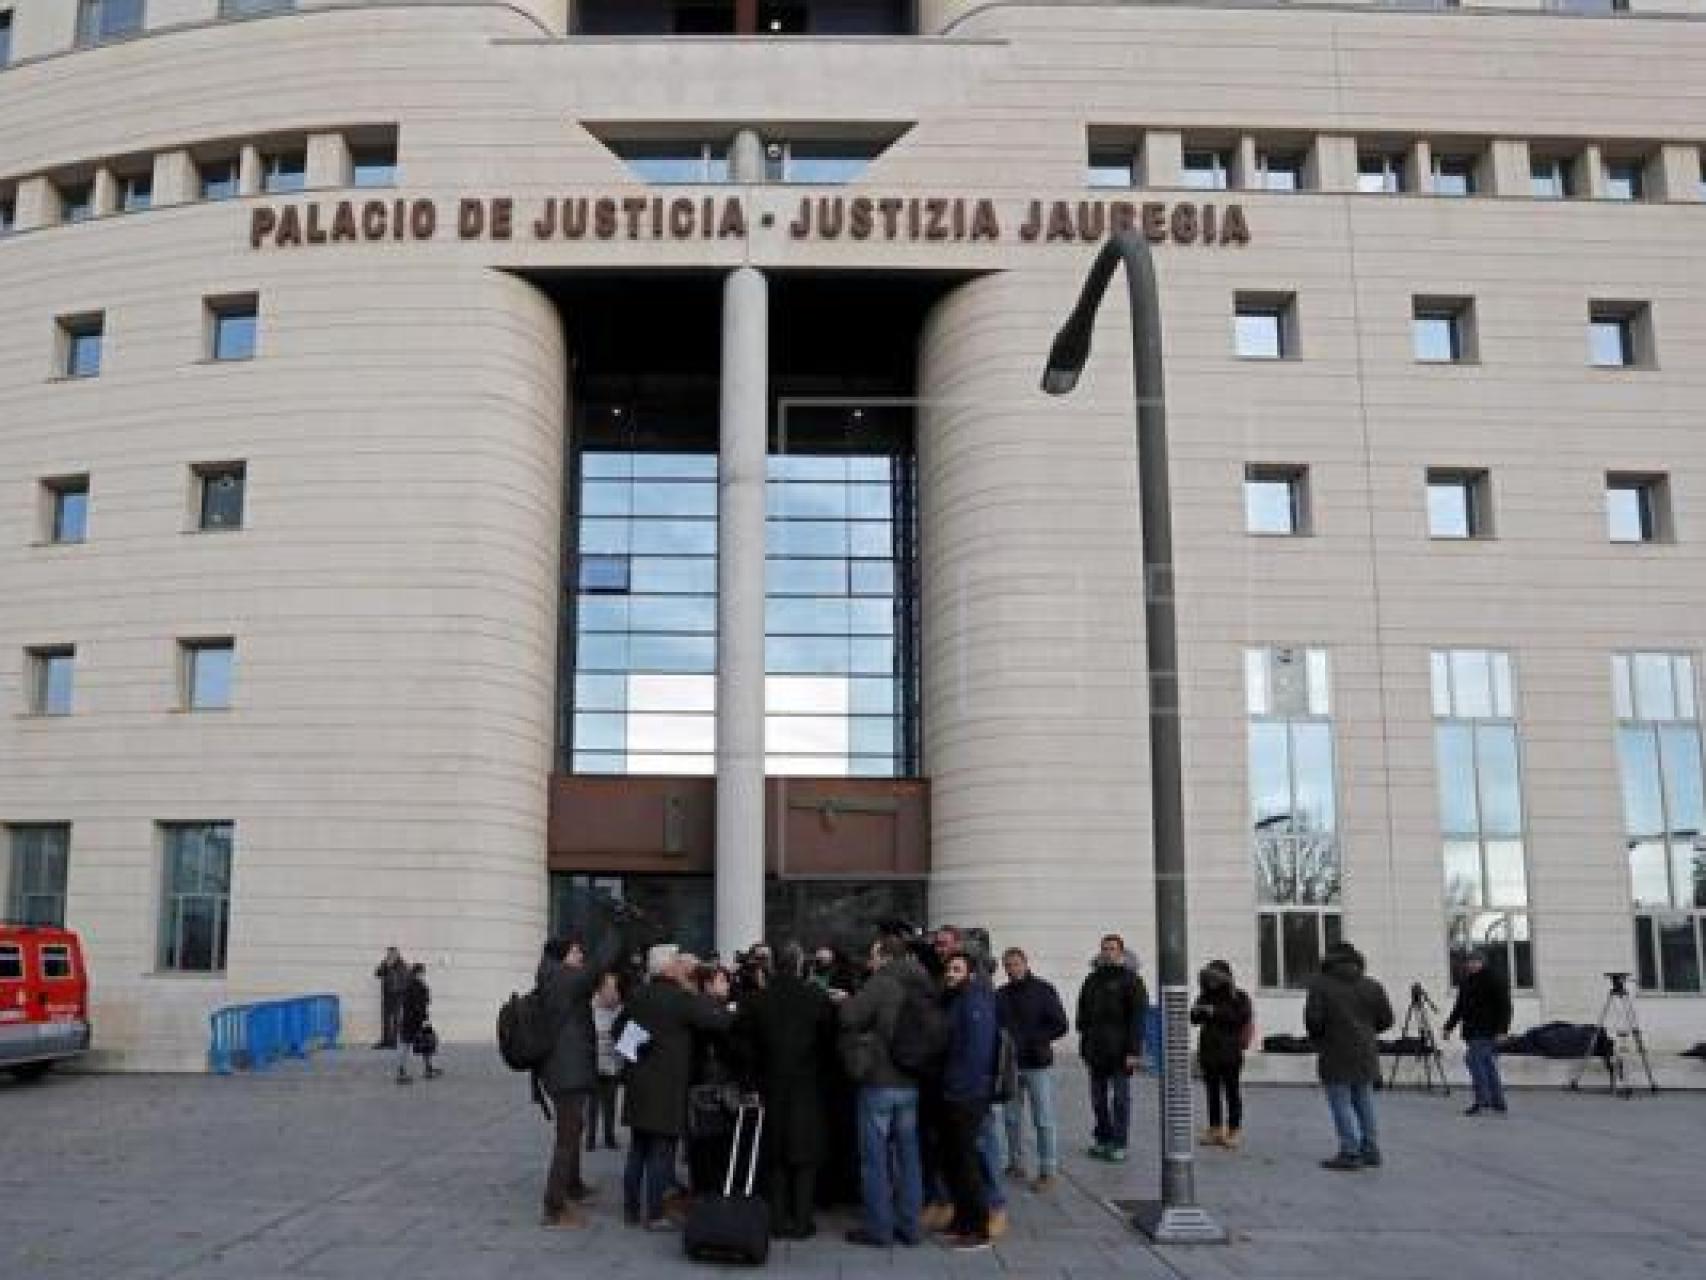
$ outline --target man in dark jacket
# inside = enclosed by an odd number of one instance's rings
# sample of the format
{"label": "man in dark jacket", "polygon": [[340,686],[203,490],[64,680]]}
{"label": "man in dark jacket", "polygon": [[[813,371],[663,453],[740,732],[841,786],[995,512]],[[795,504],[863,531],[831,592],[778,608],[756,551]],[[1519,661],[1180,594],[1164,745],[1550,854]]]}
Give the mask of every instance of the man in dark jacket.
{"label": "man in dark jacket", "polygon": [[921,1242],[920,1213],[923,1190],[918,1131],[919,1082],[895,1065],[891,1052],[895,1026],[908,997],[927,1002],[934,998],[930,979],[902,939],[887,936],[873,945],[870,954],[871,976],[858,993],[840,1006],[839,1019],[844,1033],[842,1053],[850,1076],[858,1087],[858,1127],[863,1224],[845,1233],[850,1243],[885,1249],[897,1241],[908,1246]]}
{"label": "man in dark jacket", "polygon": [[[555,1144],[543,1196],[543,1225],[555,1228],[576,1228],[586,1225],[583,1216],[569,1204],[590,1194],[581,1174],[581,1143],[588,1101],[597,1084],[597,1038],[591,1010],[591,997],[603,972],[614,964],[622,949],[621,933],[610,927],[590,963],[581,963],[585,954],[578,943],[550,947],[539,971],[540,987],[549,1024],[557,1028],[553,1050],[538,1072],[540,1086],[551,1099],[555,1113]],[[552,954],[561,957],[554,966],[547,962]]]}
{"label": "man in dark jacket", "polygon": [[398,1030],[403,994],[409,982],[410,970],[397,948],[389,946],[373,974],[381,985],[381,1037],[372,1047],[376,1049],[395,1049],[398,1042]]}
{"label": "man in dark jacket", "polygon": [[978,1138],[993,1098],[996,1072],[998,1019],[994,994],[986,979],[972,971],[972,961],[962,952],[949,956],[944,969],[945,999],[949,1028],[949,1044],[942,1082],[941,1151],[942,1173],[953,1200],[954,1214],[946,1236],[949,1247],[961,1253],[990,1248],[988,1197],[978,1153]]}
{"label": "man in dark jacket", "polygon": [[1464,1114],[1475,1115],[1485,1110],[1503,1114],[1507,1109],[1497,1058],[1496,1041],[1509,1032],[1513,1012],[1509,984],[1501,975],[1488,967],[1485,953],[1478,949],[1467,952],[1461,963],[1461,977],[1455,1002],[1443,1029],[1444,1036],[1448,1038],[1461,1023],[1466,1050],[1465,1059],[1474,1090],[1474,1101]]}
{"label": "man in dark jacket", "polygon": [[1028,1098],[1036,1138],[1039,1174],[1032,1188],[1040,1192],[1051,1189],[1059,1168],[1052,1073],[1054,1043],[1071,1029],[1056,987],[1029,971],[1027,955],[1018,948],[1008,948],[1001,960],[1009,981],[997,993],[999,1023],[1012,1037],[1018,1071],[1018,1094],[1003,1105],[1009,1156],[1007,1174],[1023,1178],[1023,1110]]}
{"label": "man in dark jacket", "polygon": [[407,1067],[411,1051],[420,1052],[423,1059],[425,1078],[430,1080],[442,1073],[432,1065],[431,1052],[421,1052],[427,1042],[423,1034],[428,1029],[431,994],[425,980],[425,965],[417,963],[407,967],[407,980],[401,997],[397,1027],[397,1084],[413,1083]]}
{"label": "man in dark jacket", "polygon": [[1372,1091],[1380,1073],[1377,1035],[1393,1026],[1394,1018],[1386,992],[1379,982],[1366,976],[1364,957],[1347,941],[1328,946],[1320,973],[1309,982],[1304,1011],[1305,1030],[1316,1047],[1319,1075],[1326,1092],[1339,1141],[1339,1154],[1322,1162],[1325,1168],[1341,1171],[1380,1166],[1381,1162]]}
{"label": "man in dark jacket", "polygon": [[766,1107],[764,1132],[773,1234],[782,1239],[806,1239],[817,1233],[813,1218],[818,1170],[828,1147],[823,1087],[834,1054],[836,1014],[828,995],[805,978],[806,954],[797,943],[783,945],[764,987],[746,996],[736,1020],[736,1036],[744,1046],[754,1081]]}
{"label": "man in dark jacket", "polygon": [[1080,989],[1076,1019],[1081,1055],[1089,1070],[1091,1099],[1095,1117],[1094,1143],[1089,1150],[1090,1157],[1120,1163],[1126,1159],[1129,1131],[1131,1078],[1140,1063],[1148,995],[1119,934],[1103,936],[1091,972]]}
{"label": "man in dark jacket", "polygon": [[626,1021],[645,1033],[645,1041],[629,1072],[624,1100],[624,1119],[632,1132],[624,1175],[625,1221],[652,1230],[668,1230],[672,1226],[663,1215],[663,1195],[671,1179],[677,1142],[686,1130],[688,1089],[691,1081],[695,1032],[710,1034],[729,1029],[733,1016],[692,987],[694,961],[655,947],[649,982],[632,996],[625,1009]]}

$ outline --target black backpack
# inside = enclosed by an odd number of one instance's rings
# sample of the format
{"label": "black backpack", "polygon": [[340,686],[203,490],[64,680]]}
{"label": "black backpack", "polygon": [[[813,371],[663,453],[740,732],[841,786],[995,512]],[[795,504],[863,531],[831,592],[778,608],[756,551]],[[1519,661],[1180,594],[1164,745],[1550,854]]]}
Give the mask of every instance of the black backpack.
{"label": "black backpack", "polygon": [[894,1024],[889,1050],[894,1067],[917,1080],[933,1080],[943,1072],[949,1044],[949,1030],[945,1013],[928,989],[908,984],[904,989],[904,995]]}
{"label": "black backpack", "polygon": [[500,1010],[497,1020],[497,1042],[501,1057],[511,1070],[533,1072],[543,1067],[555,1047],[556,1030],[549,1021],[542,991],[537,987],[525,995],[513,993]]}

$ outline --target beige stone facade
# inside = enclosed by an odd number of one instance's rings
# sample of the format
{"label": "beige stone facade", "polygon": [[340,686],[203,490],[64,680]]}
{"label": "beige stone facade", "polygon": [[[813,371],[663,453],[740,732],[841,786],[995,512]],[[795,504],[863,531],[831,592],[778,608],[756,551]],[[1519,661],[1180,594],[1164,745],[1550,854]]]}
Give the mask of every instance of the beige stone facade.
{"label": "beige stone facade", "polygon": [[[1592,1019],[1609,970],[1636,967],[1610,664],[1614,652],[1706,652],[1705,104],[1706,8],[1692,0],[1586,17],[1515,5],[1420,13],[1361,7],[923,3],[915,35],[849,38],[578,37],[566,3],[311,3],[254,20],[220,20],[216,0],[149,0],[142,34],[78,49],[71,0],[0,0],[13,20],[0,81],[0,467],[0,824],[71,824],[66,913],[92,954],[100,1044],[131,1066],[196,1065],[210,1008],[262,995],[334,990],[367,1034],[374,962],[390,942],[430,964],[442,1035],[483,1038],[499,998],[527,980],[545,924],[546,784],[553,768],[568,349],[544,280],[587,271],[943,272],[918,353],[923,770],[931,785],[931,916],[979,921],[1069,982],[1106,928],[1152,952],[1144,693],[1124,306],[1110,306],[1082,389],[1061,401],[1036,390],[1043,357],[1095,247],[1082,234],[1023,236],[1032,200],[1239,208],[1249,242],[1158,244],[1170,398],[1194,955],[1257,973],[1244,651],[1290,646],[1329,654],[1345,931],[1394,984],[1445,985],[1445,913],[1430,652],[1500,649],[1515,669],[1534,980],[1518,1020]],[[787,136],[877,132],[897,138],[848,186],[647,187],[598,138],[732,135],[740,127]],[[217,976],[160,972],[162,823],[234,823],[228,963]],[[1251,464],[1307,469],[1308,536],[1247,534],[1242,487]],[[1427,469],[1485,472],[1494,537],[1429,538]],[[209,636],[235,641],[231,707],[183,711],[179,642]],[[1663,479],[1662,536],[1641,546],[1607,540],[1607,474]],[[1416,299],[1471,304],[1472,358],[1422,363],[1411,349]],[[247,467],[243,528],[197,532],[194,467],[233,460]],[[865,236],[791,233],[802,198],[902,201]],[[1239,359],[1233,344],[1236,297],[1283,302],[1290,359]],[[209,360],[207,300],[253,294],[260,305],[253,359]],[[548,201],[663,199],[617,212],[610,236],[535,232]],[[32,651],[75,646],[71,714],[32,715]],[[87,537],[57,546],[44,522],[44,481],[88,476]],[[1666,993],[1641,1003],[1652,1038],[1666,1046],[1701,1038],[1702,997]],[[1630,368],[1589,364],[1591,305],[1632,316]],[[61,319],[103,317],[99,376],[66,378]],[[351,191],[353,148],[395,137],[395,187]],[[267,194],[266,159],[283,141],[306,149],[306,191]],[[511,199],[512,235],[459,234],[465,199]],[[1091,147],[1131,154],[1134,190],[1089,189]],[[1359,192],[1358,158],[1379,145],[1393,155],[1405,192]],[[1437,156],[1473,157],[1472,195],[1432,193]],[[1298,154],[1301,191],[1260,190],[1263,155]],[[1224,154],[1229,190],[1191,189],[1186,155]],[[1572,197],[1536,199],[1534,162],[1561,156]],[[236,198],[202,200],[198,165],[233,161]],[[1295,995],[1262,996],[1264,1029],[1292,1029]],[[152,207],[121,213],[126,175],[150,175]],[[94,217],[62,220],[87,181]],[[302,244],[279,240],[285,210],[302,219]],[[975,236],[979,199],[1000,226]],[[1612,199],[1633,168],[1640,199]]]}

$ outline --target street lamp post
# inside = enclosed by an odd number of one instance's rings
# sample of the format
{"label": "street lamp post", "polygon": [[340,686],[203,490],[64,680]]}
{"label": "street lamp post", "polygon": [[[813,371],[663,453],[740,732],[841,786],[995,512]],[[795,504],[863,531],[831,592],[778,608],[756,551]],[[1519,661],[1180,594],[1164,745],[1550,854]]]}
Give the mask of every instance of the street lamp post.
{"label": "street lamp post", "polygon": [[1161,1162],[1160,1201],[1141,1203],[1132,1224],[1157,1243],[1224,1243],[1227,1234],[1195,1200],[1193,1123],[1188,1016],[1190,1003],[1175,607],[1160,311],[1153,259],[1145,239],[1128,228],[1105,242],[1089,273],[1078,302],[1054,340],[1041,385],[1051,395],[1065,395],[1075,387],[1089,354],[1095,316],[1114,270],[1123,263],[1130,297],[1149,705],[1151,800],[1159,980],[1163,1020],[1163,1075],[1160,1098]]}

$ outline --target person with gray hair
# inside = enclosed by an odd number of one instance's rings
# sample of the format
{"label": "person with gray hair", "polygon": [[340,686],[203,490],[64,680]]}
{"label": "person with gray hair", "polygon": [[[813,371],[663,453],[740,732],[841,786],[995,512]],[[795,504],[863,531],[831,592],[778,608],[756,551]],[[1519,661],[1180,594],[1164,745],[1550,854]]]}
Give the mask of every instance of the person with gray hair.
{"label": "person with gray hair", "polygon": [[813,1216],[818,1171],[827,1154],[828,1136],[824,1086],[835,1050],[836,1010],[827,994],[807,979],[807,956],[800,944],[791,941],[780,949],[767,985],[746,995],[737,1018],[735,1034],[745,1048],[753,1079],[765,1106],[764,1153],[768,1170],[767,1194],[777,1239],[805,1239],[817,1234]]}

